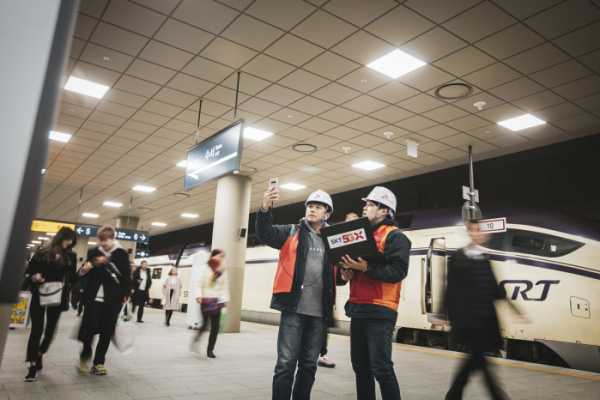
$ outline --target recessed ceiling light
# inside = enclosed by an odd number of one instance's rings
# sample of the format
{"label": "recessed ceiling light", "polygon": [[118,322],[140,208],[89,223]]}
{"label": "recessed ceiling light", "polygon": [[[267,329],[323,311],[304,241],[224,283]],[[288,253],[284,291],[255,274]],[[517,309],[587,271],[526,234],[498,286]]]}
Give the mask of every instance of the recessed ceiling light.
{"label": "recessed ceiling light", "polygon": [[43,175],[45,173],[46,169],[42,169],[41,172]]}
{"label": "recessed ceiling light", "polygon": [[98,243],[96,242],[88,242],[88,245],[95,245]]}
{"label": "recessed ceiling light", "polygon": [[179,167],[186,167],[187,163],[187,160],[185,160],[181,162],[177,164],[175,164]]}
{"label": "recessed ceiling light", "polygon": [[309,173],[315,173],[321,170],[320,168],[312,166],[306,166],[298,168],[298,170]]}
{"label": "recessed ceiling light", "polygon": [[111,202],[104,202],[103,204],[104,206],[117,207],[121,207],[122,205],[121,203]]}
{"label": "recessed ceiling light", "polygon": [[178,193],[174,193],[173,196],[178,197],[176,198],[186,199],[190,197],[190,195],[185,193],[177,192]]}
{"label": "recessed ceiling light", "polygon": [[40,241],[32,241],[32,243],[39,244],[43,243]]}
{"label": "recessed ceiling light", "polygon": [[104,85],[99,84],[74,77],[70,77],[65,86],[64,89],[97,98],[102,98],[109,89],[109,87]]}
{"label": "recessed ceiling light", "polygon": [[69,112],[74,112],[74,109],[69,109]]}
{"label": "recessed ceiling light", "polygon": [[89,213],[83,213],[82,215],[83,217],[96,218],[100,215],[97,214]]}
{"label": "recessed ceiling light", "polygon": [[43,241],[44,240],[51,240],[47,237],[38,237],[38,239]]}
{"label": "recessed ceiling light", "polygon": [[299,190],[305,188],[306,188],[306,186],[292,183],[288,183],[280,186],[282,188],[293,190]]}
{"label": "recessed ceiling light", "polygon": [[154,222],[150,225],[163,227],[167,225],[166,223]]}
{"label": "recessed ceiling light", "polygon": [[366,79],[362,79],[361,81],[362,83],[366,83],[368,81]]}
{"label": "recessed ceiling light", "polygon": [[57,234],[55,233],[46,233],[47,236],[54,236]]}
{"label": "recessed ceiling light", "polygon": [[110,58],[106,56],[104,56],[103,59],[107,61],[111,59]]}
{"label": "recessed ceiling light", "polygon": [[133,188],[133,190],[149,193],[155,190],[155,188],[139,185]]}
{"label": "recessed ceiling light", "polygon": [[286,117],[290,119],[294,117],[292,115],[288,115],[288,116]]}
{"label": "recessed ceiling light", "polygon": [[531,114],[527,114],[522,116],[499,122],[497,123],[500,125],[515,132],[535,126],[547,123],[539,118],[532,116]]}
{"label": "recessed ceiling light", "polygon": [[72,135],[55,131],[51,131],[49,137],[50,139],[63,142],[68,142]]}
{"label": "recessed ceiling light", "polygon": [[384,56],[368,64],[366,66],[394,79],[406,74],[427,64],[425,62],[410,55],[400,50],[397,49]]}
{"label": "recessed ceiling light", "polygon": [[181,217],[188,218],[196,218],[200,215],[193,214],[189,214],[185,213],[181,215]]}
{"label": "recessed ceiling light", "polygon": [[268,132],[254,128],[250,127],[248,127],[244,129],[244,137],[253,140],[257,141],[261,141],[266,138],[273,135],[273,133]]}
{"label": "recessed ceiling light", "polygon": [[292,145],[292,149],[299,152],[306,153],[313,152],[317,150],[317,147],[311,144],[305,143],[300,143],[293,146]]}
{"label": "recessed ceiling light", "polygon": [[380,168],[385,166],[385,165],[371,161],[366,161],[356,164],[354,164],[353,167],[363,169],[368,171]]}

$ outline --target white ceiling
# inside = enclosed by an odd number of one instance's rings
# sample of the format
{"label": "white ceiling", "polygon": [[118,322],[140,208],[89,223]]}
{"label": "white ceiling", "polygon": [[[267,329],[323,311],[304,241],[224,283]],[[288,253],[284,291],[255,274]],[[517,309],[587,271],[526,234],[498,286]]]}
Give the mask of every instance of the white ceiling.
{"label": "white ceiling", "polygon": [[[304,197],[317,188],[336,193],[349,185],[370,186],[374,181],[425,172],[436,166],[466,161],[468,144],[478,156],[539,146],[550,137],[567,140],[574,131],[600,126],[600,1],[576,0],[450,0],[134,0],[82,0],[65,77],[74,76],[112,87],[102,100],[64,91],[54,130],[74,135],[68,143],[52,141],[38,218],[75,221],[80,188],[84,188],[81,211],[99,214],[99,219],[79,218],[82,223],[113,224],[118,215],[127,215],[129,199],[133,197],[132,216],[140,216],[140,228],[149,229],[152,222],[168,223],[165,228],[152,227],[153,234],[206,222],[213,219],[216,183],[191,190],[188,200],[172,196],[183,189],[184,170],[176,166],[194,143],[199,99],[203,99],[200,138],[206,138],[232,122],[237,71],[242,71],[238,115],[250,125],[276,134],[260,143],[246,139],[243,164],[254,168],[251,210],[259,207],[268,178],[278,176],[281,184],[292,182],[307,185],[305,190],[281,193],[285,199]],[[427,62],[427,66],[394,80],[364,66],[397,47]],[[472,96],[448,102],[434,97],[435,88],[450,82],[467,82],[475,88]],[[495,123],[529,112],[549,123],[513,134]],[[350,166],[366,159],[387,165],[370,173]],[[418,159],[407,157],[405,143],[408,137],[420,142]],[[299,142],[314,144],[319,150],[307,155],[290,149]],[[136,184],[158,188],[150,194],[131,191]],[[117,209],[101,205],[108,200],[125,204]],[[194,221],[180,217],[182,213],[200,214]],[[481,112],[472,103],[482,100],[488,104]],[[307,165],[319,168],[314,174],[300,170]],[[385,131],[395,132],[391,140],[384,138]],[[352,147],[347,156],[341,147]]]}

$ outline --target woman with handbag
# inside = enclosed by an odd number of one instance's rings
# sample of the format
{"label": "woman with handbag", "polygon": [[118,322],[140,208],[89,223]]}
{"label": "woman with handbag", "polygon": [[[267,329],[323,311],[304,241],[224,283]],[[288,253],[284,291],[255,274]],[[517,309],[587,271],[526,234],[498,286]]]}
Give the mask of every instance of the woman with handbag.
{"label": "woman with handbag", "polygon": [[182,287],[182,283],[181,279],[177,276],[178,272],[177,268],[172,268],[169,273],[168,277],[164,282],[162,290],[165,297],[165,303],[163,307],[165,311],[165,325],[170,327],[170,320],[174,310],[179,310],[179,299]]}
{"label": "woman with handbag", "polygon": [[198,332],[192,344],[192,351],[198,353],[196,347],[209,318],[211,322],[211,327],[206,355],[210,358],[216,358],[213,351],[215,346],[220,325],[221,313],[221,309],[226,306],[229,299],[229,289],[228,276],[223,261],[225,254],[222,250],[214,249],[211,253],[211,257],[206,264],[199,269],[194,288],[197,303],[201,303],[201,310],[203,317],[203,325]]}
{"label": "woman with handbag", "polygon": [[[58,232],[46,246],[37,251],[28,264],[25,276],[30,279],[32,295],[30,309],[31,331],[27,347],[27,359],[30,363],[29,372],[25,378],[25,382],[35,382],[37,371],[43,369],[42,358],[47,351],[53,338],[54,334],[61,312],[68,309],[68,285],[76,279],[76,253],[72,250],[77,242],[77,234],[69,228],[63,227]],[[44,338],[40,345],[42,334],[44,334]],[[44,332],[44,319],[46,321]]]}

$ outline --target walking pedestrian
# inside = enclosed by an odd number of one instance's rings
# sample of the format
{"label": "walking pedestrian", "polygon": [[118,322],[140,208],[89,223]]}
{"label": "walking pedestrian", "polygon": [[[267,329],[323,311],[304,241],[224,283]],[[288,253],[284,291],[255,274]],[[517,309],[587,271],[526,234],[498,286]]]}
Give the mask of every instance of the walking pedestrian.
{"label": "walking pedestrian", "polygon": [[211,328],[209,338],[207,349],[207,356],[210,358],[216,358],[214,350],[220,325],[221,313],[222,308],[226,307],[230,297],[229,291],[228,274],[223,262],[226,253],[219,249],[213,249],[207,264],[199,268],[194,288],[194,293],[196,300],[201,306],[201,310],[203,317],[203,324],[193,341],[191,350],[195,353],[199,353],[197,348],[199,340],[210,319]]}
{"label": "walking pedestrian", "polygon": [[151,274],[149,270],[147,270],[147,261],[142,261],[140,266],[134,273],[134,290],[135,288],[134,300],[138,308],[137,317],[137,322],[141,323],[145,322],[141,319],[143,318],[144,308],[146,303],[149,299],[149,290],[152,284]]}
{"label": "walking pedestrian", "polygon": [[[137,267],[135,263],[131,262],[130,265],[130,274],[131,290],[131,294],[132,298],[134,298],[136,282],[134,278],[135,270],[136,272]],[[134,312],[135,314],[135,298],[134,301],[132,301],[130,305],[132,309],[131,308],[132,316]]]}
{"label": "walking pedestrian", "polygon": [[182,288],[182,282],[178,275],[178,268],[171,268],[170,272],[168,277],[163,284],[162,292],[165,297],[165,303],[163,307],[165,311],[165,325],[170,327],[170,321],[174,310],[179,310],[179,299]]}
{"label": "walking pedestrian", "polygon": [[[63,226],[48,244],[37,251],[29,262],[25,274],[26,278],[30,281],[30,286],[32,294],[30,308],[31,330],[27,346],[26,361],[30,362],[29,372],[25,378],[25,382],[34,382],[38,371],[43,369],[42,361],[43,355],[47,352],[52,341],[61,312],[69,309],[69,287],[76,279],[76,253],[72,250],[77,242],[77,234],[69,228]],[[40,292],[47,293],[46,287],[52,287],[54,291],[60,290],[60,294],[56,294],[59,304],[45,306],[46,299],[41,299]],[[40,342],[43,333],[44,339]]]}

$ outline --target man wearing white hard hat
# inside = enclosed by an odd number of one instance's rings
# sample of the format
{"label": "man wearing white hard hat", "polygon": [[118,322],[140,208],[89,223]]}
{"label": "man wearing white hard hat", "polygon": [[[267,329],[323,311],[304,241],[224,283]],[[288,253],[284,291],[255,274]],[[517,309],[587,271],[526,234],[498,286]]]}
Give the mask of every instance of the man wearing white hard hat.
{"label": "man wearing white hard hat", "polygon": [[281,251],[275,277],[271,308],[281,311],[281,317],[277,345],[278,360],[274,371],[272,399],[289,400],[293,393],[293,399],[309,399],[315,376],[319,354],[325,338],[327,325],[333,321],[333,307],[335,300],[335,291],[337,268],[330,263],[325,252],[324,244],[320,236],[320,231],[333,211],[333,204],[331,198],[326,192],[319,190],[311,194],[305,203],[306,208],[305,217],[300,220],[298,224],[280,225],[273,225],[272,204],[279,199],[279,192],[274,186],[265,193],[262,207],[258,211],[256,219],[256,236],[262,243]]}
{"label": "man wearing white hard hat", "polygon": [[402,233],[393,218],[397,206],[395,195],[387,188],[376,186],[364,200],[366,204],[363,209],[363,218],[368,216],[379,251],[385,255],[388,261],[384,263],[368,262],[360,258],[353,260],[345,256],[343,265],[351,270],[341,272],[341,279],[351,281],[350,297],[345,307],[347,316],[351,318],[351,359],[356,378],[357,398],[363,400],[376,400],[375,378],[379,383],[383,400],[400,400],[400,391],[392,360],[392,338],[396,320],[402,280],[407,277],[411,244],[407,237]]}

